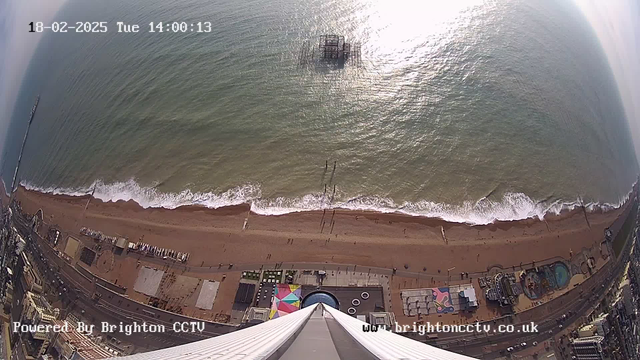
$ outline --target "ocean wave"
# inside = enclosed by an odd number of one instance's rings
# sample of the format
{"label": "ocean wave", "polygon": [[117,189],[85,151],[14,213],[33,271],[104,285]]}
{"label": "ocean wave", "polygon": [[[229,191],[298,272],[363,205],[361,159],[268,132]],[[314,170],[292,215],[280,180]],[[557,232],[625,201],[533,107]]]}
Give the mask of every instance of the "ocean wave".
{"label": "ocean wave", "polygon": [[94,198],[107,202],[126,201],[134,201],[144,208],[161,208],[172,209],[188,205],[198,205],[210,208],[218,208],[226,206],[248,203],[262,196],[259,186],[246,185],[229,190],[220,194],[191,192],[191,190],[184,190],[178,193],[167,193],[158,191],[155,187],[142,187],[134,179],[124,182],[118,182],[106,184],[101,180],[94,181],[90,186],[81,188],[65,188],[49,187],[45,188],[36,186],[28,182],[21,183],[26,189],[55,195],[84,196],[93,194]]}
{"label": "ocean wave", "polygon": [[282,215],[288,213],[328,209],[343,209],[369,211],[384,213],[399,213],[414,216],[438,218],[451,222],[484,225],[500,221],[509,221],[533,218],[543,219],[547,214],[557,215],[564,211],[569,211],[584,205],[588,212],[613,210],[623,205],[631,195],[631,191],[616,203],[591,203],[583,204],[578,198],[574,201],[550,200],[537,201],[522,193],[505,193],[500,201],[491,200],[485,197],[477,201],[466,201],[461,204],[444,204],[425,200],[414,202],[397,203],[389,198],[373,196],[360,196],[347,198],[339,192],[333,202],[330,196],[320,193],[315,193],[293,198],[280,197],[276,198],[262,198],[262,192],[259,185],[247,184],[233,188],[221,193],[208,192],[204,193],[185,190],[178,193],[167,193],[158,191],[156,187],[142,187],[134,179],[124,182],[118,182],[106,184],[101,180],[97,180],[88,187],[74,188],[39,187],[27,182],[21,183],[26,189],[55,195],[84,196],[93,194],[94,198],[107,202],[126,201],[132,200],[144,208],[161,208],[172,209],[188,205],[196,205],[212,208],[244,204],[250,204],[252,212],[263,215]]}

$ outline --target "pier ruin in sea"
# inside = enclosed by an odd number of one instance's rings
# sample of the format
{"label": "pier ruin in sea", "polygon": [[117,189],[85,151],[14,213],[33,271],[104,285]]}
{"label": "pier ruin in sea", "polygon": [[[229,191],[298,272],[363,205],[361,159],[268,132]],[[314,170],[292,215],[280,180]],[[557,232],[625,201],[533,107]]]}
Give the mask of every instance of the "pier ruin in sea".
{"label": "pier ruin in sea", "polygon": [[361,65],[361,45],[357,43],[352,44],[345,41],[345,37],[341,35],[321,35],[319,38],[318,46],[312,46],[310,40],[306,40],[301,47],[299,55],[299,65],[303,67],[321,62],[342,66],[348,64],[358,67]]}

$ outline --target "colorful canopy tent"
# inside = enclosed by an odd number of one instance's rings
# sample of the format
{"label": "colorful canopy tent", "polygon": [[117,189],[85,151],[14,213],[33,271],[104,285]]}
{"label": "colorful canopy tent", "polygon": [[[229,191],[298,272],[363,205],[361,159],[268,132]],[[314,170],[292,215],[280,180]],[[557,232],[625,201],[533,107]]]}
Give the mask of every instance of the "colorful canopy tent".
{"label": "colorful canopy tent", "polygon": [[291,313],[300,309],[301,299],[301,285],[283,284],[278,284],[275,289],[270,314],[270,320]]}

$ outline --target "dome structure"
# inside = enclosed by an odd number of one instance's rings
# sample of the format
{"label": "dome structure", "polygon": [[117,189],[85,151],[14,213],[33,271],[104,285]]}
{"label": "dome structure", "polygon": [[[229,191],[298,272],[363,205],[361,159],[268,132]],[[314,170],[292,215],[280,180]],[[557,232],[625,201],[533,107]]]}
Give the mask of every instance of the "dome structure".
{"label": "dome structure", "polygon": [[336,297],[328,292],[322,291],[317,291],[307,295],[302,302],[302,308],[314,305],[318,303],[321,303],[336,309],[339,309],[339,303]]}

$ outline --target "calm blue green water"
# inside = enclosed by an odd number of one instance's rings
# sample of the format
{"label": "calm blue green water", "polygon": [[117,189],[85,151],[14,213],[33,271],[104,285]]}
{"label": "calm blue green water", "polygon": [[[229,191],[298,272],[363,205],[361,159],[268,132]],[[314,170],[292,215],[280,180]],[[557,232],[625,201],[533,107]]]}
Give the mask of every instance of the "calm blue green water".
{"label": "calm blue green water", "polygon": [[[536,216],[571,205],[579,197],[592,204],[617,204],[628,194],[638,169],[618,91],[603,53],[589,25],[570,0],[430,2],[354,0],[343,1],[289,0],[249,1],[217,0],[93,2],[70,0],[57,16],[58,21],[110,21],[108,34],[51,33],[43,37],[24,82],[12,122],[3,171],[4,180],[9,184],[34,96],[42,96],[26,147],[19,179],[24,185],[44,191],[78,194],[96,189],[96,196],[105,200],[134,199],[144,206],[171,207],[194,203],[212,207],[251,201],[255,211],[271,214],[332,206],[408,213],[476,223]],[[362,66],[298,68],[298,53],[304,41],[325,33],[337,33],[362,46]],[[147,33],[150,21],[212,22],[212,33]],[[116,21],[141,24],[143,32],[135,34],[116,33]]]}

